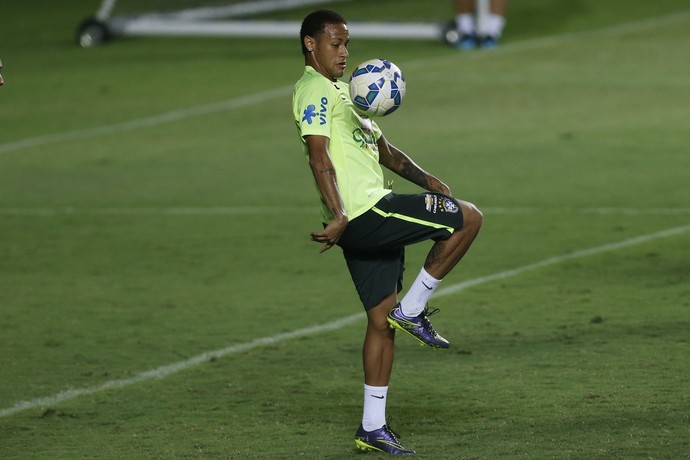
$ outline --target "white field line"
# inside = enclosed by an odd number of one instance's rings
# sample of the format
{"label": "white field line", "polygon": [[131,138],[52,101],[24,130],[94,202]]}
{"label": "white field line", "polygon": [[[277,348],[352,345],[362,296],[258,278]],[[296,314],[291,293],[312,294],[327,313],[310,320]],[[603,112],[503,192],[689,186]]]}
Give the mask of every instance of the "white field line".
{"label": "white field line", "polygon": [[108,381],[100,385],[87,388],[66,390],[49,397],[39,398],[29,401],[22,401],[9,408],[0,410],[0,418],[8,416],[21,411],[43,406],[47,406],[82,396],[125,387],[137,383],[154,379],[161,379],[170,375],[225,356],[242,352],[256,348],[273,345],[293,338],[309,336],[332,330],[340,329],[364,317],[364,313],[359,313],[324,324],[296,330],[268,337],[256,339],[252,341],[229,346],[218,350],[203,353],[188,359],[146,371],[129,378]]}
{"label": "white field line", "polygon": [[549,258],[513,269],[500,272],[490,275],[469,280],[439,289],[434,296],[441,296],[448,295],[482,284],[512,277],[536,269],[557,264],[566,261],[580,258],[612,251],[649,242],[653,240],[675,236],[690,232],[690,225],[686,225],[627,239],[587,249],[579,250],[571,253]]}
{"label": "white field line", "polygon": [[[0,216],[39,217],[52,217],[66,215],[101,216],[151,216],[155,215],[168,216],[224,216],[247,215],[285,215],[304,214],[316,216],[318,212],[317,207],[288,207],[240,206],[229,206],[227,207],[160,207],[124,208],[114,207],[92,208],[59,207],[53,208],[0,208]],[[617,207],[554,208],[532,207],[481,207],[482,212],[487,215],[569,214],[578,214],[606,216],[610,215],[637,216],[683,216],[690,215],[690,208],[639,208]]]}
{"label": "white field line", "polygon": [[[261,347],[269,346],[295,338],[315,335],[328,331],[337,330],[365,318],[364,312],[360,312],[331,322],[258,339],[248,342],[233,345],[217,350],[203,353],[188,359],[146,371],[129,378],[108,381],[93,387],[66,390],[50,396],[19,402],[10,407],[0,410],[0,418],[9,416],[22,411],[56,404],[83,396],[114,389],[118,389],[149,380],[160,379],[184,370],[197,366],[215,359]],[[534,263],[486,276],[473,279],[443,288],[436,292],[435,297],[447,296],[475,286],[516,276],[529,271],[557,264],[565,261],[613,251],[649,242],[657,239],[675,236],[690,232],[690,225],[686,225],[635,237],[608,244],[553,257]]]}
{"label": "white field line", "polygon": [[[134,119],[124,122],[84,129],[32,137],[0,144],[0,154],[66,141],[92,138],[102,135],[128,131],[182,120],[198,116],[227,111],[265,102],[291,94],[294,85],[290,85],[215,103],[186,108],[148,117]],[[690,20],[690,9],[678,13],[587,31],[575,32],[552,36],[525,40],[506,44],[493,53],[477,53],[449,54],[437,57],[420,59],[407,63],[406,67],[412,68],[445,61],[453,62],[459,59],[468,60],[484,59],[504,54],[558,46],[578,39],[607,38],[668,26]]]}
{"label": "white field line", "polygon": [[123,122],[80,130],[71,131],[28,138],[3,144],[0,144],[0,154],[11,152],[28,148],[51,144],[65,141],[86,139],[102,135],[130,131],[137,129],[156,126],[200,116],[233,110],[262,103],[281,97],[286,97],[291,94],[294,86],[290,85],[219,102],[176,110],[153,116],[135,119]]}

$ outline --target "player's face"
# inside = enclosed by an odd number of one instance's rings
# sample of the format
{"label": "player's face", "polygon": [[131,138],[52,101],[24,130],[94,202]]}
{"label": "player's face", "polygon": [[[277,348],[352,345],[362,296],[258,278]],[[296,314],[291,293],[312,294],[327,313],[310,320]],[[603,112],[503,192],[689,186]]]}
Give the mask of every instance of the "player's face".
{"label": "player's face", "polygon": [[308,61],[316,70],[327,78],[333,81],[343,76],[345,71],[347,62],[349,41],[349,32],[346,24],[326,24],[323,32],[312,38],[311,46],[306,47],[313,50],[308,57]]}

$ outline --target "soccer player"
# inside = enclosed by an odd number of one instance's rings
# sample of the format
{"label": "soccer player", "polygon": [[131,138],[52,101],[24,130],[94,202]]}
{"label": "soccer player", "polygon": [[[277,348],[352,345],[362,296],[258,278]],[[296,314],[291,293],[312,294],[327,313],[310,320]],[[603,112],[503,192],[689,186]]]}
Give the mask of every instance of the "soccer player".
{"label": "soccer player", "polygon": [[[311,240],[321,244],[320,253],[340,245],[368,319],[363,349],[364,385],[364,404],[362,422],[355,434],[355,443],[360,449],[381,451],[393,454],[415,454],[401,444],[397,436],[386,424],[385,412],[389,379],[393,363],[395,330],[399,330],[432,347],[448,349],[449,343],[435,331],[428,318],[427,301],[441,281],[464,255],[480,229],[483,215],[473,204],[453,198],[448,186],[416,164],[410,157],[387,140],[375,122],[358,114],[350,97],[347,84],[339,81],[346,69],[350,37],[346,21],[337,12],[318,9],[303,20],[300,36],[305,65],[304,73],[295,86],[293,97],[293,112],[303,150],[308,159],[322,206],[321,213],[323,228],[311,233]],[[404,246],[424,240],[434,240],[433,245],[418,276],[400,302],[396,298],[402,287]],[[418,194],[397,194],[385,188],[382,166],[427,190]]]}
{"label": "soccer player", "polygon": [[[0,85],[1,87],[4,83],[4,81],[1,74],[0,75]],[[2,70],[2,62],[0,59],[0,73]]]}

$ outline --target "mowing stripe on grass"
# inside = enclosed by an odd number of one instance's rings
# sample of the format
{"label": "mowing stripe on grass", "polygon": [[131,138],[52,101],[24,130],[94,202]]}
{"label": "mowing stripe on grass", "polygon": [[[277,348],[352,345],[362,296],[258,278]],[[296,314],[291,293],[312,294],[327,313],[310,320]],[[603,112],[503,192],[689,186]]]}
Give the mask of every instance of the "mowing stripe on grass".
{"label": "mowing stripe on grass", "polygon": [[[0,144],[0,154],[66,141],[84,139],[170,123],[198,116],[211,114],[236,109],[261,103],[291,94],[294,85],[289,85],[220,102],[180,109],[153,116],[135,119],[124,122],[85,129],[32,137]],[[517,41],[500,47],[496,52],[486,53],[445,54],[441,56],[420,59],[406,63],[406,68],[420,67],[435,62],[482,59],[503,54],[556,46],[578,39],[615,37],[626,34],[668,26],[690,20],[690,9],[673,14],[662,16],[591,30]]]}
{"label": "mowing stripe on grass", "polygon": [[300,329],[268,337],[261,338],[248,342],[232,345],[222,349],[203,353],[188,359],[146,371],[129,378],[108,381],[100,385],[87,388],[66,390],[49,397],[38,398],[30,401],[22,401],[9,408],[0,410],[0,417],[5,417],[21,411],[43,406],[47,406],[79,397],[113,389],[117,389],[141,382],[156,379],[160,379],[195,366],[229,355],[238,353],[260,347],[273,345],[293,338],[309,336],[332,330],[340,329],[364,317],[363,313],[359,313],[325,324]]}
{"label": "mowing stripe on grass", "polygon": [[279,97],[287,97],[295,87],[291,85],[265,91],[224,101],[197,106],[168,112],[158,115],[143,118],[133,119],[129,121],[85,129],[28,138],[0,145],[0,154],[59,142],[91,138],[106,134],[110,134],[129,131],[142,128],[156,126],[199,116],[232,110],[266,102]]}
{"label": "mowing stripe on grass", "polygon": [[[100,385],[87,388],[66,390],[51,396],[19,402],[10,407],[0,410],[0,417],[6,417],[22,411],[52,405],[79,397],[113,389],[119,389],[133,384],[155,379],[160,379],[179,372],[225,356],[235,354],[260,347],[269,346],[295,338],[315,335],[328,331],[337,330],[365,318],[364,312],[360,312],[331,322],[258,339],[248,342],[232,345],[222,349],[203,353],[188,359],[140,373],[130,378],[108,381]],[[473,279],[444,288],[436,292],[436,297],[449,295],[479,285],[516,276],[529,271],[557,264],[565,261],[608,252],[690,232],[690,225],[685,225],[587,249],[577,251],[570,254],[552,257],[541,261],[490,275]]]}
{"label": "mowing stripe on grass", "polygon": [[679,235],[690,231],[690,225],[686,225],[628,239],[592,248],[576,251],[569,254],[548,258],[544,260],[513,269],[500,272],[490,275],[469,280],[440,289],[434,295],[439,296],[449,295],[477,285],[512,277],[536,269],[557,264],[566,261],[603,253],[641,244],[658,239]]}

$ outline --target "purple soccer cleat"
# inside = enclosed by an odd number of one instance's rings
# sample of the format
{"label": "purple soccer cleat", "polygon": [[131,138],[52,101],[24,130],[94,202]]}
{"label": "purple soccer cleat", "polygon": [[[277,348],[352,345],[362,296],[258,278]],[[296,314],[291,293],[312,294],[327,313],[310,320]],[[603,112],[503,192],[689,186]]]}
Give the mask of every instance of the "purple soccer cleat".
{"label": "purple soccer cleat", "polygon": [[379,429],[371,431],[365,431],[362,425],[360,425],[355,436],[355,443],[358,449],[366,451],[372,450],[397,455],[413,455],[417,452],[406,448],[400,444],[397,433],[394,432],[386,425]]}
{"label": "purple soccer cleat", "polygon": [[404,316],[400,310],[400,302],[388,314],[388,321],[391,328],[400,330],[412,336],[424,345],[436,348],[441,348],[445,349],[449,348],[449,342],[435,331],[428,317],[438,312],[438,309],[429,310],[427,307],[418,317],[411,318]]}

